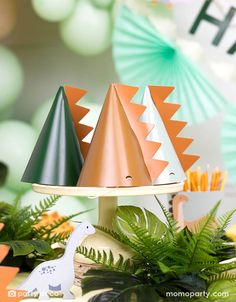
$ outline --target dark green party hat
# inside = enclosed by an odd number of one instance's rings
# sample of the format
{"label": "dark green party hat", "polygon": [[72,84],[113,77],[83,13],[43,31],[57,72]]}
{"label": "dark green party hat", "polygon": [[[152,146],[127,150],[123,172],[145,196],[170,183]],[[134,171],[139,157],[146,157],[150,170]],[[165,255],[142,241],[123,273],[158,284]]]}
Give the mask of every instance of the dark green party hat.
{"label": "dark green party hat", "polygon": [[46,185],[69,186],[75,186],[77,182],[83,163],[83,157],[81,153],[80,146],[76,134],[69,107],[67,98],[63,87],[60,87],[58,91],[50,111],[43,127],[28,164],[22,178],[23,182],[42,184]]}

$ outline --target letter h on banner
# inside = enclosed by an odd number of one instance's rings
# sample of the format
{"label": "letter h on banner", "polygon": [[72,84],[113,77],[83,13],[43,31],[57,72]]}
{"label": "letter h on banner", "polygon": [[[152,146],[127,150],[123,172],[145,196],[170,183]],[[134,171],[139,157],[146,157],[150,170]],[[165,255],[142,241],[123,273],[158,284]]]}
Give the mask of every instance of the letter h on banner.
{"label": "letter h on banner", "polygon": [[[220,20],[208,14],[207,11],[209,7],[214,0],[206,0],[199,14],[194,22],[193,26],[191,27],[190,32],[191,34],[195,34],[202,20],[204,20],[213,24],[218,27],[219,27],[219,29],[217,33],[212,42],[213,45],[218,46],[222,39],[234,16],[236,12],[236,8],[232,7],[229,10],[224,19],[225,20]],[[236,50],[236,42],[228,51],[229,54],[233,54]]]}

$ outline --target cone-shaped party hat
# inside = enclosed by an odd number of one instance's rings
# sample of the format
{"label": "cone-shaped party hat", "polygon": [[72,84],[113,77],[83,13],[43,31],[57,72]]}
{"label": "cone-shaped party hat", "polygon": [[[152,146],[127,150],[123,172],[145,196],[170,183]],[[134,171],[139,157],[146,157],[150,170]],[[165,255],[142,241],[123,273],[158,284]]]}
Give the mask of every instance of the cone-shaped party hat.
{"label": "cone-shaped party hat", "polygon": [[83,140],[93,129],[94,128],[84,124],[83,125],[80,121],[84,118],[83,117],[88,114],[90,110],[84,107],[77,104],[77,103],[86,93],[86,91],[78,88],[75,88],[70,86],[66,86],[64,87],[70,110],[71,114],[78,140],[80,144],[80,148],[84,158],[86,158],[90,144],[86,142],[83,142]]}
{"label": "cone-shaped party hat", "polygon": [[[89,150],[87,157],[78,181],[78,186],[126,187],[129,186],[140,186],[151,185],[153,178],[157,177],[163,170],[168,163],[166,162],[151,159],[161,145],[159,143],[146,141],[145,138],[153,127],[137,120],[146,108],[144,106],[131,103],[129,102],[137,91],[137,88],[124,85],[113,84],[110,87],[105,100]],[[151,167],[151,161],[155,167],[156,173]]]}
{"label": "cone-shaped party hat", "polygon": [[31,183],[35,183],[49,185],[53,185],[72,186],[76,185],[83,163],[83,159],[71,115],[66,95],[63,87],[60,87],[58,91],[48,116],[39,137],[30,159],[23,176],[22,181]]}
{"label": "cone-shaped party hat", "polygon": [[176,111],[180,108],[179,104],[170,103],[165,101],[166,99],[174,89],[174,87],[156,86],[149,86],[150,94],[157,110],[163,122],[168,135],[178,157],[180,163],[184,171],[187,171],[200,157],[196,155],[184,154],[185,151],[194,140],[191,138],[180,137],[178,136],[181,131],[186,125],[187,123],[182,121],[174,120],[172,118]]}
{"label": "cone-shaped party hat", "polygon": [[[168,165],[160,175],[157,179],[154,180],[153,184],[162,184],[179,182],[184,181],[185,177],[185,173],[184,172],[181,164],[173,146],[162,119],[153,102],[150,92],[149,87],[146,87],[144,95],[142,102],[147,108],[141,118],[145,122],[151,123],[155,125],[154,129],[149,133],[148,139],[152,141],[156,141],[161,142],[161,146],[156,153],[154,157],[159,159],[166,160],[168,159]],[[171,87],[160,87],[166,90],[171,91]]]}

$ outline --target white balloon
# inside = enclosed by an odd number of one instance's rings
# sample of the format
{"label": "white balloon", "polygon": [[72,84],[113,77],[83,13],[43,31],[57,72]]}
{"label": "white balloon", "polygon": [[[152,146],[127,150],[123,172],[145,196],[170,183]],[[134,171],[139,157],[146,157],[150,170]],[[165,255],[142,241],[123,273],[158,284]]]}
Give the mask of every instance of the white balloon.
{"label": "white balloon", "polygon": [[76,3],[76,0],[32,0],[32,4],[35,11],[39,17],[48,21],[55,22],[61,21],[68,17],[71,14]]}
{"label": "white balloon", "polygon": [[110,15],[108,11],[96,8],[96,7],[91,5],[88,0],[82,0],[78,2],[78,3],[71,17],[62,22],[60,29],[62,39],[69,48],[79,54],[89,56],[96,55],[101,53],[108,48],[111,42],[112,23]]}
{"label": "white balloon", "polygon": [[23,191],[27,189],[31,185],[21,182],[21,178],[25,169],[29,159],[32,152],[37,138],[35,130],[29,125],[23,122],[17,121],[11,121],[5,121],[0,123],[0,140],[1,144],[0,151],[0,161],[6,164],[9,168],[9,172],[7,177],[6,186],[14,191]]}
{"label": "white balloon", "polygon": [[8,107],[13,104],[16,100],[18,96],[21,91],[23,84],[23,71],[20,63],[16,56],[8,49],[0,45],[0,111]]}

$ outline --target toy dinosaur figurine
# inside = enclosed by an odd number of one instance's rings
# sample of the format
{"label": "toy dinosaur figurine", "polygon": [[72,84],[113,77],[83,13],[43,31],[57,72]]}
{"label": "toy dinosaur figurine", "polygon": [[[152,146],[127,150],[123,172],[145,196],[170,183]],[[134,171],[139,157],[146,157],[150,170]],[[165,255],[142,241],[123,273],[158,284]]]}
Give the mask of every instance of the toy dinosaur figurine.
{"label": "toy dinosaur figurine", "polygon": [[19,287],[19,289],[27,291],[29,295],[38,292],[40,300],[48,300],[49,298],[48,293],[54,291],[59,291],[63,293],[63,299],[73,299],[74,297],[70,290],[73,285],[75,276],[73,260],[74,260],[74,255],[77,247],[80,243],[83,238],[87,235],[94,234],[95,230],[93,226],[89,223],[83,223],[79,224],[70,236],[66,247],[64,255],[59,259],[48,261],[41,264],[36,267],[29,276]]}
{"label": "toy dinosaur figurine", "polygon": [[[174,219],[178,222],[178,226],[182,229],[185,227],[186,227],[192,232],[196,232],[196,228],[201,222],[202,221],[208,217],[205,216],[201,217],[195,220],[187,220],[184,218],[184,214],[183,207],[184,203],[188,202],[189,200],[188,196],[184,194],[177,194],[173,199],[172,204],[173,210],[173,215]],[[214,228],[218,225],[216,225],[216,221],[213,219],[211,224],[213,229]]]}

